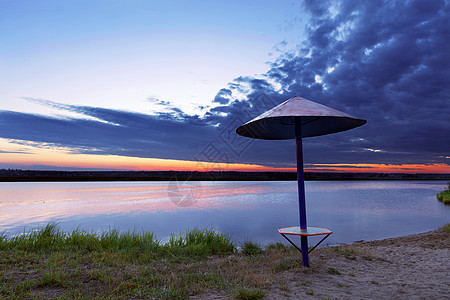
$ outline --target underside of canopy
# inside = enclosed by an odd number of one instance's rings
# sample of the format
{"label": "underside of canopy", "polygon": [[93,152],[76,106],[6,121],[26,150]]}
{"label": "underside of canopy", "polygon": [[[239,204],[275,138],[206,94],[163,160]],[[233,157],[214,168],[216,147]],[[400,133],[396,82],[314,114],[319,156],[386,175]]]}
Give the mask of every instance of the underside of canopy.
{"label": "underside of canopy", "polygon": [[301,125],[302,138],[324,135],[334,133],[351,129],[365,124],[366,121],[309,100],[296,96],[286,101],[239,127],[236,131],[240,135],[252,138],[271,140],[291,139],[295,139],[295,125],[298,121]]}

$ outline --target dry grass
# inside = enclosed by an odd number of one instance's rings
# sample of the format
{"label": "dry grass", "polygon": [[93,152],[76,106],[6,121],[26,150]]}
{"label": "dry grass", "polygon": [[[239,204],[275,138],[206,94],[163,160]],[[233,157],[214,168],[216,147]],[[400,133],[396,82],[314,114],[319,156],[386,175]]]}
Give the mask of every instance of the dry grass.
{"label": "dry grass", "polygon": [[43,228],[12,238],[0,237],[0,297],[5,299],[50,298],[135,298],[180,299],[212,292],[244,299],[257,299],[264,296],[264,289],[269,287],[276,281],[277,273],[294,268],[301,268],[301,261],[295,249],[281,245],[262,251],[257,244],[247,241],[243,253],[237,253],[234,243],[225,235],[209,230],[193,230],[183,234],[173,235],[167,244],[162,244],[150,233],[137,234],[133,232],[120,233],[116,230],[96,234],[78,230],[65,234],[54,224],[49,224]]}
{"label": "dry grass", "polygon": [[[316,249],[311,256],[309,269],[302,266],[301,257],[295,248],[279,244],[269,245],[264,251],[251,251],[251,255],[236,252],[234,247],[225,236],[208,231],[188,232],[184,235],[174,235],[171,245],[161,245],[152,235],[144,234],[147,238],[120,235],[115,233],[110,237],[106,232],[96,238],[104,240],[103,249],[93,235],[84,234],[84,242],[79,240],[81,233],[68,244],[62,241],[65,237],[55,228],[48,228],[36,233],[34,238],[41,242],[0,239],[0,299],[47,299],[51,298],[70,299],[185,299],[191,297],[200,299],[217,298],[231,298],[246,299],[302,297],[320,298],[331,293],[348,292],[361,285],[362,277],[378,270],[393,267],[389,254],[381,255],[380,249],[393,248],[407,245],[432,250],[449,248],[449,225],[433,233],[386,240]],[[380,289],[387,285],[381,276],[366,281],[367,286]],[[400,288],[408,283],[397,282]],[[75,239],[77,247],[70,246]],[[406,267],[415,263],[407,261]]]}

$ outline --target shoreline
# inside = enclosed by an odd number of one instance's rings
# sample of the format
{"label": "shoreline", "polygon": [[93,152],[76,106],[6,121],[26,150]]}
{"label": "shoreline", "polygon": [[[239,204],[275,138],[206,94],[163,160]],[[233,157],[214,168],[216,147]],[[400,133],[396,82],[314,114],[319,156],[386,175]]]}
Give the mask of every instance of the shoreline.
{"label": "shoreline", "polygon": [[[78,182],[101,181],[205,181],[297,181],[297,172],[255,172],[221,171],[202,172],[194,171],[48,171],[26,170],[0,170],[0,182]],[[306,181],[324,181],[387,180],[450,180],[450,174],[431,174],[385,173],[344,173],[322,172],[305,172],[304,176]]]}
{"label": "shoreline", "polygon": [[[175,242],[170,247],[158,246],[151,233],[140,237],[130,233],[122,238],[116,234],[101,234],[97,237],[78,231],[65,244],[56,226],[50,224],[28,242],[22,242],[18,247],[0,242],[0,255],[8,259],[0,261],[0,296],[20,298],[85,297],[111,298],[167,299],[349,299],[353,298],[386,299],[443,299],[448,297],[448,267],[450,263],[450,225],[430,231],[399,237],[318,248],[310,254],[310,267],[303,267],[300,254],[294,247],[274,244],[262,251],[250,248],[251,253],[237,252],[231,249],[208,252],[206,244],[196,243]],[[220,244],[229,245],[224,236],[210,231],[198,231],[196,236],[206,238],[210,233]],[[102,240],[113,243],[105,249]]]}
{"label": "shoreline", "polygon": [[450,227],[446,226],[430,231],[399,237],[320,248],[314,251],[311,255],[310,268],[301,268],[283,273],[281,281],[285,281],[288,286],[280,286],[272,285],[267,294],[269,299],[273,298],[336,299],[362,298],[381,299],[445,299],[448,295],[449,288],[448,277],[448,268],[450,264]]}

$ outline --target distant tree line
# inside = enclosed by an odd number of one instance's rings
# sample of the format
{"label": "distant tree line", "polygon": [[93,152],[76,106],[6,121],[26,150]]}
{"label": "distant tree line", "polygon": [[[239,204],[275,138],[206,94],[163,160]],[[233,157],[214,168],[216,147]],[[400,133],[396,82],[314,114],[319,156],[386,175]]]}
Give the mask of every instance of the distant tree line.
{"label": "distant tree line", "polygon": [[[29,170],[7,169],[0,169],[0,181],[5,182],[30,181],[168,181],[172,180],[183,181],[253,181],[296,180],[297,176],[296,172],[249,172],[227,171],[197,172],[199,171],[49,171]],[[388,173],[343,173],[321,172],[305,172],[305,180],[450,180],[450,174],[430,174]]]}

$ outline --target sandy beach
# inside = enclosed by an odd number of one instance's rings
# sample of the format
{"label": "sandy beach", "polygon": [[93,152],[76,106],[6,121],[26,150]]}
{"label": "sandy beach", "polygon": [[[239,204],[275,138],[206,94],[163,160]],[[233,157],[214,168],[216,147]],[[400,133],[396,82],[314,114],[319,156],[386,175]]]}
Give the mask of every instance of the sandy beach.
{"label": "sandy beach", "polygon": [[[274,286],[268,293],[268,298],[303,298],[348,299],[352,298],[387,299],[450,299],[450,234],[441,229],[435,231],[403,237],[348,245],[337,248],[323,248],[316,253],[312,253],[310,270],[298,270],[282,274],[288,286],[289,294]],[[332,271],[336,270],[339,274]]]}
{"label": "sandy beach", "polygon": [[[310,267],[306,268],[299,265],[289,270],[277,273],[269,287],[265,289],[266,295],[263,299],[450,299],[450,233],[442,228],[432,231],[403,237],[344,245],[336,247],[326,247],[315,250],[310,257]],[[198,299],[228,299],[230,295],[202,295]]]}

